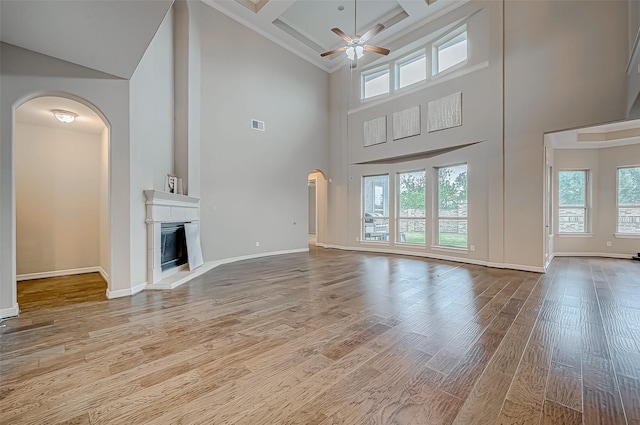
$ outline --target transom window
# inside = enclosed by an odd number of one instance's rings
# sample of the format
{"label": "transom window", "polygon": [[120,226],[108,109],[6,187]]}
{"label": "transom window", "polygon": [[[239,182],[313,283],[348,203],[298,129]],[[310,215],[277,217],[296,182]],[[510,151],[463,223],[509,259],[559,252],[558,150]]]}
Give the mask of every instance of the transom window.
{"label": "transom window", "polygon": [[363,176],[363,215],[362,219],[363,225],[362,239],[368,241],[389,241],[389,175],[377,175],[375,176]]}
{"label": "transom window", "polygon": [[426,80],[427,76],[426,61],[426,55],[424,49],[415,53],[396,62],[396,77],[397,75],[396,87],[401,88],[409,86],[418,82]]}
{"label": "transom window", "polygon": [[433,71],[434,75],[444,71],[462,62],[467,60],[468,56],[467,45],[467,36],[466,25],[464,25],[459,28],[434,44],[433,47]]}
{"label": "transom window", "polygon": [[398,173],[398,207],[397,230],[397,241],[405,243],[425,244],[426,208],[425,194],[426,192],[426,172],[422,170],[420,171]]}
{"label": "transom window", "polygon": [[618,206],[617,223],[617,232],[624,234],[640,235],[640,166],[636,167],[626,167],[618,168],[617,191]]}
{"label": "transom window", "polygon": [[588,232],[588,170],[575,170],[571,171],[559,171],[558,218],[558,233],[583,233]]}
{"label": "transom window", "polygon": [[388,66],[384,68],[379,68],[362,74],[362,98],[365,99],[389,93],[389,71]]}
{"label": "transom window", "polygon": [[438,227],[437,244],[441,246],[449,246],[466,248],[468,243],[467,238],[467,164],[438,168]]}

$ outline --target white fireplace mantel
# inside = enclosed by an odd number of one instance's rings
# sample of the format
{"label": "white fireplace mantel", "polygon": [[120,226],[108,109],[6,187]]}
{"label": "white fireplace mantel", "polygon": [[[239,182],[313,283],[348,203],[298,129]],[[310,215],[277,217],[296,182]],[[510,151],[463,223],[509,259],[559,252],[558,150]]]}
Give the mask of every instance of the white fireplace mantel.
{"label": "white fireplace mantel", "polygon": [[188,270],[187,266],[177,268],[163,272],[161,266],[161,223],[200,223],[200,199],[183,195],[154,190],[145,190],[146,203],[147,243],[147,272],[148,278],[147,289],[171,289],[189,280],[199,274]]}

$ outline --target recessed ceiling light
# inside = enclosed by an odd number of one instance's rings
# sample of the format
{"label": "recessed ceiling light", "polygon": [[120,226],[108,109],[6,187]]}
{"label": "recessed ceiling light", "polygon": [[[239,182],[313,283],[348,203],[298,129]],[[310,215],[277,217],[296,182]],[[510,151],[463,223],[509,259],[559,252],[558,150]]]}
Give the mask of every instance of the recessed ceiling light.
{"label": "recessed ceiling light", "polygon": [[78,115],[75,113],[69,111],[61,110],[52,110],[51,112],[54,114],[55,118],[61,122],[66,123],[71,123],[75,120]]}
{"label": "recessed ceiling light", "polygon": [[339,5],[341,6],[337,6],[339,7],[337,8],[339,11],[343,11],[344,10],[344,6],[343,5]]}

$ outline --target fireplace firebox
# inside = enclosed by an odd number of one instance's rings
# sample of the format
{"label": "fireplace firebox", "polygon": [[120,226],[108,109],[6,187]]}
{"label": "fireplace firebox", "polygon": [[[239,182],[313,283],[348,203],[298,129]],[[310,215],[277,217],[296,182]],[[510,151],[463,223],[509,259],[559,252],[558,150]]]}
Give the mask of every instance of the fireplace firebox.
{"label": "fireplace firebox", "polygon": [[163,271],[171,269],[187,263],[188,259],[185,234],[184,223],[161,223],[161,270]]}

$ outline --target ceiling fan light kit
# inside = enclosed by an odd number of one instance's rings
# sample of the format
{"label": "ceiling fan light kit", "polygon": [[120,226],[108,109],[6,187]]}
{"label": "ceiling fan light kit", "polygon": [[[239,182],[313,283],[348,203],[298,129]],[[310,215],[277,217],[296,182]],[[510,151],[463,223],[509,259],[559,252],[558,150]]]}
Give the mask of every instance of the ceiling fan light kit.
{"label": "ceiling fan light kit", "polygon": [[390,50],[382,47],[365,44],[369,39],[382,31],[385,27],[383,24],[379,23],[365,33],[364,35],[360,36],[356,35],[357,29],[357,7],[356,0],[354,0],[354,37],[351,37],[346,34],[339,28],[332,28],[331,31],[341,37],[347,44],[346,46],[338,48],[322,53],[320,57],[325,57],[344,51],[348,59],[351,61],[350,68],[355,68],[357,64],[357,60],[363,57],[365,51],[368,51],[387,56],[390,52]]}

